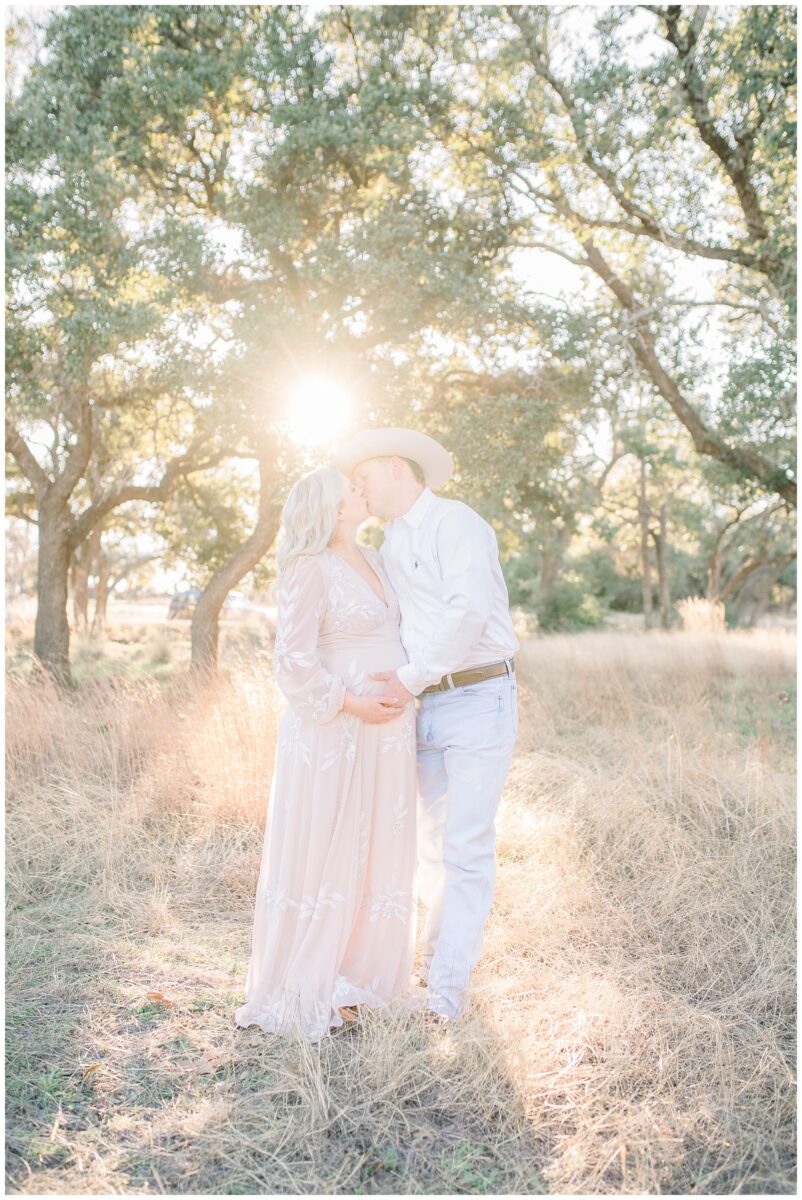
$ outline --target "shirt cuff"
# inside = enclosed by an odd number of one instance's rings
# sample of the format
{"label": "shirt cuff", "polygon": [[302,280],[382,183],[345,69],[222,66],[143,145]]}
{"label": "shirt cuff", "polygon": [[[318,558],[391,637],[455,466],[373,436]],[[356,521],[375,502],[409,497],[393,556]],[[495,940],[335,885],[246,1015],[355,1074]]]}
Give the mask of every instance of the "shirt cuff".
{"label": "shirt cuff", "polygon": [[421,676],[413,663],[408,663],[398,669],[396,673],[398,678],[401,683],[411,694],[416,696],[420,694],[430,681],[425,676]]}

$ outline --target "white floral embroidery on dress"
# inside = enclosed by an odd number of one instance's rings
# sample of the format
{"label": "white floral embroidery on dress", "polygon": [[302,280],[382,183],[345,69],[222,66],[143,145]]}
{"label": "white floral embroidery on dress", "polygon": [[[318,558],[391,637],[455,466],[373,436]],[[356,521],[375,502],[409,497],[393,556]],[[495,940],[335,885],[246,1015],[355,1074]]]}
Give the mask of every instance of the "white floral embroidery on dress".
{"label": "white floral embroidery on dress", "polygon": [[402,728],[402,746],[400,747],[405,753],[415,757],[417,748],[416,745],[416,717],[415,708],[414,704],[409,706],[407,719]]}
{"label": "white floral embroidery on dress", "polygon": [[370,831],[371,825],[368,813],[363,809],[361,814],[358,835],[357,864],[357,872],[360,876],[365,868],[368,856],[370,837]]}
{"label": "white floral embroidery on dress", "polygon": [[302,723],[300,718],[294,717],[289,725],[286,740],[284,747],[288,756],[292,759],[299,759],[307,766],[311,765],[310,749],[302,736]]}
{"label": "white floral embroidery on dress", "polygon": [[321,697],[313,706],[312,711],[312,720],[320,720],[325,716],[330,706],[330,701],[328,695]]}
{"label": "white floral embroidery on dress", "polygon": [[401,833],[404,827],[404,818],[408,812],[408,807],[405,802],[405,797],[403,791],[399,796],[393,809],[394,824],[392,828],[395,835]]}
{"label": "white floral embroidery on dress", "polygon": [[[311,656],[304,652],[300,651],[292,651],[287,649],[283,646],[276,648],[274,644],[274,649],[275,655],[282,669],[289,673],[293,665],[300,666],[315,667],[315,661]],[[291,631],[291,625],[287,631]]]}
{"label": "white floral embroidery on dress", "polygon": [[411,749],[411,724],[408,717],[399,728],[382,737],[381,754],[385,754],[392,751],[409,753]]}
{"label": "white floral embroidery on dress", "polygon": [[319,770],[324,771],[338,763],[343,762],[349,765],[355,760],[357,749],[357,741],[354,731],[343,720],[339,741],[335,746],[322,757]]}
{"label": "white floral embroidery on dress", "polygon": [[342,1004],[359,1004],[366,1003],[383,1005],[387,1000],[381,994],[381,977],[377,974],[372,977],[370,984],[358,984],[344,976],[337,976],[332,989],[332,1006],[336,1007]]}
{"label": "white floral embroidery on dress", "polygon": [[393,889],[387,884],[382,892],[376,897],[369,893],[370,901],[370,909],[369,922],[374,922],[381,918],[395,918],[406,924],[408,913],[410,907],[409,900],[410,893],[406,891]]}
{"label": "white floral embroidery on dress", "polygon": [[274,906],[282,912],[286,911],[291,908],[298,908],[298,902],[289,897],[284,888],[279,888],[274,891],[270,890],[259,892],[257,890],[257,900],[266,906]]}
{"label": "white floral embroidery on dress", "polygon": [[347,995],[353,990],[353,986],[350,981],[341,976],[336,980],[332,990],[332,1003],[335,1005],[346,998]]}
{"label": "white floral embroidery on dress", "polygon": [[352,568],[348,575],[346,565],[340,561],[338,554],[331,554],[329,559],[333,559],[329,589],[330,612],[337,629],[342,629],[351,624],[354,617],[363,618],[372,624],[376,623],[377,613],[383,618],[388,617],[388,611],[384,604],[366,581],[362,579],[362,586],[369,590],[370,596],[365,592],[359,597],[353,596],[349,602],[341,602],[348,591],[348,581],[352,574],[360,579],[359,572]]}
{"label": "white floral embroidery on dress", "polygon": [[335,572],[330,575],[328,586],[328,598],[330,610],[334,610],[339,607],[345,593],[342,580],[342,571],[335,568]]}
{"label": "white floral embroidery on dress", "polygon": [[367,673],[364,671],[359,671],[356,660],[352,660],[348,668],[347,677],[353,691],[357,694],[361,694],[367,683]]}
{"label": "white floral embroidery on dress", "polygon": [[313,920],[317,920],[322,914],[324,908],[332,909],[340,902],[344,902],[345,896],[338,892],[331,890],[331,884],[325,883],[316,897],[311,895],[303,897],[299,909],[299,917],[303,919],[309,917]]}

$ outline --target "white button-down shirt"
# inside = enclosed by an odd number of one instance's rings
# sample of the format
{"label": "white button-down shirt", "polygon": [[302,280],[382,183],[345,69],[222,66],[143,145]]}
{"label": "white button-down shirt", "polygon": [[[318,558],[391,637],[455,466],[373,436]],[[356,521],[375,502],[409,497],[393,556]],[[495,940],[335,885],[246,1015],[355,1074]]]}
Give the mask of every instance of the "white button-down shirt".
{"label": "white button-down shirt", "polygon": [[465,503],[437,496],[426,487],[407,513],[387,523],[381,552],[384,568],[400,602],[402,642],[410,661],[397,671],[401,683],[415,696],[448,673],[509,659],[519,647],[510,617],[508,592],[499,561],[497,540],[493,528]]}

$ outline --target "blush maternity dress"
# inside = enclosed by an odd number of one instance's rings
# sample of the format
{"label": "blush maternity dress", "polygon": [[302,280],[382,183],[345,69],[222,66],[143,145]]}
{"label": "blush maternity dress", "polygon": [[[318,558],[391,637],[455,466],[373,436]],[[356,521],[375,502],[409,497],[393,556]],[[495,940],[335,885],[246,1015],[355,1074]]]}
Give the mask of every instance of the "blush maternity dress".
{"label": "blush maternity dress", "polygon": [[377,1007],[408,994],[415,939],[416,786],[415,705],[407,704],[395,720],[373,725],[340,710],[346,689],[359,695],[383,692],[383,683],[369,679],[372,673],[394,670],[407,661],[399,636],[399,606],[376,551],[361,548],[383,587],[386,603],[356,570],[331,550],[293,560],[280,577],[274,661],[276,682],[289,702],[281,720],[256,899],[245,1003],[235,1011],[236,1024],[278,1033],[298,1032],[315,1042],[343,1023],[338,1007],[358,1004]]}

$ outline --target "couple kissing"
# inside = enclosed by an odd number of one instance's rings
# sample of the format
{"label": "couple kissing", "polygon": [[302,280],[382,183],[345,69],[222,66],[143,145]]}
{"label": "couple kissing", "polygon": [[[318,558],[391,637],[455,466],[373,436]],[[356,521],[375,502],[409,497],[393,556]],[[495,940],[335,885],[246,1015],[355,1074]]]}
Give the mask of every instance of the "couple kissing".
{"label": "couple kissing", "polygon": [[[278,608],[274,658],[276,683],[288,701],[279,732],[256,899],[244,1004],[235,1011],[236,1025],[318,1040],[353,1019],[361,1006],[424,1005],[433,1022],[448,1022],[465,1011],[472,970],[481,955],[484,924],[491,908],[495,876],[495,816],[518,730],[518,706],[514,657],[517,647],[494,529],[467,504],[436,495],[454,473],[451,455],[437,440],[412,429],[362,430],[341,447],[332,463],[298,479],[283,506],[278,557]],[[369,515],[385,520],[382,552],[357,543],[357,532]],[[418,987],[413,987],[419,898],[425,909],[417,971]]]}

